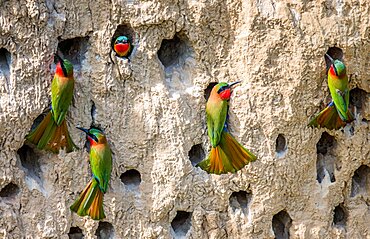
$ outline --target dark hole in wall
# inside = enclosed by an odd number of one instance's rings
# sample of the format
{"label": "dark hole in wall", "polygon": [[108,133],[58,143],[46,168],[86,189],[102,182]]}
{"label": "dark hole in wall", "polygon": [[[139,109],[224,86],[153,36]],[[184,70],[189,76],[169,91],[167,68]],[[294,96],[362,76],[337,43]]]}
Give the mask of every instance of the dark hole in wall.
{"label": "dark hole in wall", "polygon": [[364,165],[362,165],[355,171],[353,176],[352,178],[351,197],[353,197],[357,195],[358,194],[368,195],[370,191],[370,169],[368,166]]}
{"label": "dark hole in wall", "polygon": [[336,206],[334,210],[333,223],[335,226],[344,227],[346,226],[347,216],[347,211],[343,206],[341,203],[340,205]]}
{"label": "dark hole in wall", "polygon": [[5,187],[0,190],[0,197],[3,198],[13,198],[17,196],[20,190],[18,186],[15,184],[11,182],[12,183],[7,184]]}
{"label": "dark hole in wall", "polygon": [[290,237],[290,233],[289,232],[292,222],[292,220],[289,215],[286,211],[280,211],[279,213],[273,216],[272,222],[272,226],[275,236],[276,239],[287,239]]}
{"label": "dark hole in wall", "polygon": [[367,102],[370,97],[370,94],[369,94],[365,91],[357,87],[351,90],[350,91],[350,107],[355,107],[357,112],[360,113],[362,113],[364,109],[365,111],[366,105],[366,100]]}
{"label": "dark hole in wall", "polygon": [[329,174],[331,182],[335,182],[335,177],[334,173],[335,163],[336,158],[331,154],[332,150],[335,146],[336,145],[336,141],[334,137],[325,132],[323,132],[321,137],[319,141],[316,146],[317,150],[317,159],[316,163],[317,175],[317,180],[320,184],[321,183],[325,177],[326,174]]}
{"label": "dark hole in wall", "polygon": [[193,166],[194,166],[200,162],[205,158],[205,152],[201,144],[196,144],[198,145],[193,145],[188,154],[190,160]]}
{"label": "dark hole in wall", "polygon": [[31,127],[31,131],[35,129],[42,121],[49,112],[51,107],[52,106],[48,107],[48,108],[44,110],[44,112],[37,117],[34,121]]}
{"label": "dark hole in wall", "polygon": [[249,204],[250,204],[252,198],[252,194],[241,190],[242,191],[234,192],[232,193],[229,199],[229,203],[231,207],[234,211],[239,208],[243,210],[244,213],[247,213]]}
{"label": "dark hole in wall", "polygon": [[214,86],[218,84],[218,82],[211,82],[204,91],[204,96],[207,101],[208,101],[208,99]]}
{"label": "dark hole in wall", "polygon": [[3,75],[8,82],[10,75],[11,55],[10,53],[7,49],[3,48],[0,48],[0,76]]}
{"label": "dark hole in wall", "polygon": [[193,50],[190,44],[188,39],[184,33],[177,33],[174,37],[173,39],[163,39],[161,45],[161,46],[157,53],[159,59],[165,68],[167,68],[179,64],[181,58],[185,58],[188,55],[192,54]]}
{"label": "dark hole in wall", "polygon": [[42,172],[41,169],[40,164],[38,160],[38,156],[34,151],[32,148],[27,145],[23,145],[17,152],[19,156],[22,167],[23,167],[26,174],[27,175],[35,179],[37,179],[37,181],[40,181]]}
{"label": "dark hole in wall", "polygon": [[77,38],[67,39],[59,42],[58,47],[59,51],[62,53],[61,57],[69,60],[73,65],[74,69],[76,69],[80,68],[82,62],[85,58],[85,55],[87,51],[89,42],[89,37],[75,37]]}
{"label": "dark hole in wall", "polygon": [[80,239],[84,238],[84,235],[82,231],[79,227],[71,227],[69,232],[68,234],[68,238],[71,239]]}
{"label": "dark hole in wall", "polygon": [[130,24],[120,24],[122,25],[118,25],[116,30],[112,37],[111,42],[112,51],[113,49],[114,43],[117,37],[122,36],[126,36],[133,45],[138,41],[137,36],[137,35],[134,30],[131,26]]}
{"label": "dark hole in wall", "polygon": [[95,123],[96,115],[97,115],[95,102],[92,100],[91,101],[91,112],[90,110],[92,121],[93,126]]}
{"label": "dark hole in wall", "polygon": [[108,222],[104,222],[100,221],[99,224],[99,225],[95,234],[96,235],[98,239],[114,239],[115,237],[115,232],[114,228],[112,224]]}
{"label": "dark hole in wall", "polygon": [[185,237],[187,233],[190,229],[192,224],[191,217],[192,217],[192,213],[191,212],[181,211],[177,211],[177,213],[174,219],[172,220],[171,225],[172,228],[175,234],[174,233],[174,238],[185,238]]}
{"label": "dark hole in wall", "polygon": [[130,189],[137,189],[139,186],[141,182],[141,176],[140,172],[134,169],[131,169],[121,174],[120,178],[123,183]]}
{"label": "dark hole in wall", "polygon": [[278,155],[283,155],[285,154],[287,149],[287,145],[286,140],[283,134],[279,134],[276,140],[276,151]]}
{"label": "dark hole in wall", "polygon": [[[336,47],[329,47],[328,51],[325,53],[327,54],[333,58],[334,60],[337,59],[341,61],[343,61],[343,52],[340,48]],[[331,61],[325,56],[324,56],[326,64],[327,70],[329,69],[331,65]]]}

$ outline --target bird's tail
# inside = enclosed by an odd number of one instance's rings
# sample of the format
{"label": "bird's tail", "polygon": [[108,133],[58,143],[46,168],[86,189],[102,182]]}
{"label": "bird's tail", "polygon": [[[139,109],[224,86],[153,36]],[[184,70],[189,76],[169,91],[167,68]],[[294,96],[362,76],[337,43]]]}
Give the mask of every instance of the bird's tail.
{"label": "bird's tail", "polygon": [[348,121],[343,121],[339,115],[336,108],[334,103],[330,102],[328,106],[323,110],[316,115],[309,123],[309,126],[320,127],[324,127],[330,130],[334,129],[338,129],[345,126],[348,123],[354,120],[354,118],[349,109],[347,112]]}
{"label": "bird's tail", "polygon": [[67,152],[71,152],[77,146],[73,142],[68,131],[68,129],[65,118],[59,126],[56,124],[52,116],[51,110],[45,117],[42,121],[31,133],[26,136],[26,139],[30,142],[36,145],[38,149],[43,149],[51,151],[57,154],[61,148],[65,148]]}
{"label": "bird's tail", "polygon": [[73,204],[70,208],[73,212],[75,212],[80,216],[84,216],[89,215],[92,219],[96,220],[100,220],[105,218],[105,216],[103,206],[103,193],[99,187],[99,185],[95,178],[93,178],[88,184],[78,198]]}
{"label": "bird's tail", "polygon": [[249,151],[236,141],[236,139],[229,133],[223,130],[221,137],[220,143],[216,147],[212,147],[211,151],[207,158],[201,162],[197,165],[209,173],[220,174],[224,174],[229,172],[233,173],[239,170],[249,163],[257,159],[256,156]]}

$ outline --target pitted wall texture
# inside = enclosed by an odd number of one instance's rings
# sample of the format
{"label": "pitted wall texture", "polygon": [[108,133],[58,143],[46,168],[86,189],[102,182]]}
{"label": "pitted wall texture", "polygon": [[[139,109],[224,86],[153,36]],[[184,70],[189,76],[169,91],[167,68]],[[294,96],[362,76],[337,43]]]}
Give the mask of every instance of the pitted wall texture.
{"label": "pitted wall texture", "polygon": [[[259,0],[171,1],[165,0],[134,1],[27,1],[7,0],[0,3],[0,238],[108,238],[275,238],[365,238],[370,238],[370,150],[369,135],[370,105],[370,2],[366,0],[317,1]],[[200,161],[209,150],[206,128],[204,91],[211,82],[231,81],[243,81],[234,91],[230,103],[230,121],[232,132],[239,141],[258,156],[258,160],[234,174],[210,175],[193,165],[190,158]],[[70,133],[80,150],[67,154],[63,152],[57,155],[35,149],[24,140],[36,118],[49,106],[51,80],[54,73],[53,55],[59,46],[61,53],[75,65],[75,93],[68,117]],[[113,153],[113,170],[109,189],[103,200],[107,218],[101,223],[71,213],[69,207],[91,178],[87,152],[83,149],[85,138],[74,126],[88,127],[93,124],[102,128],[108,137]],[[341,130],[314,129],[307,127],[310,118],[325,107],[329,95],[326,80],[324,55],[331,46],[337,53],[342,50],[347,68],[356,120]],[[120,33],[128,34],[134,39],[135,49],[129,60],[117,58],[111,51],[112,37]],[[131,174],[123,176],[130,169],[138,170],[140,177]]]}

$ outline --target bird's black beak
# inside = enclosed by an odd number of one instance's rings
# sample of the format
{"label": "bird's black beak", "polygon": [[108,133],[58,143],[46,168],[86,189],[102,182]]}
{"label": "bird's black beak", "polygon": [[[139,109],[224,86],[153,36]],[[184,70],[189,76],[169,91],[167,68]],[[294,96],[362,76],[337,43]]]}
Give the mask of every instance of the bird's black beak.
{"label": "bird's black beak", "polygon": [[89,130],[81,127],[77,127],[75,128],[79,129],[84,132],[95,141],[98,142],[98,141],[97,137],[89,132]]}
{"label": "bird's black beak", "polygon": [[241,83],[241,81],[236,81],[238,82],[234,82],[227,85],[231,88],[234,84],[235,85],[239,83]]}
{"label": "bird's black beak", "polygon": [[325,53],[325,55],[329,60],[332,64],[334,64],[334,60],[329,54]]}
{"label": "bird's black beak", "polygon": [[338,75],[338,73],[334,63],[334,59],[329,55],[326,53],[325,55],[329,60],[333,66],[334,68],[334,72],[335,70],[336,75]]}

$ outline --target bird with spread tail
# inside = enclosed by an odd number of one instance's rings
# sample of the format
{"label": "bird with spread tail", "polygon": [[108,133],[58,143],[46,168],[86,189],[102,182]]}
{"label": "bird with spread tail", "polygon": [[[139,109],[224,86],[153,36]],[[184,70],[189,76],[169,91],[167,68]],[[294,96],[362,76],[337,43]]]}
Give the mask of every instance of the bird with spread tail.
{"label": "bird with spread tail", "polygon": [[211,142],[212,148],[207,158],[196,165],[209,173],[216,174],[224,174],[229,172],[233,173],[243,168],[247,164],[257,159],[255,155],[250,152],[239,143],[236,140],[229,132],[227,124],[229,99],[231,95],[231,87],[239,82],[229,84],[224,82],[221,82],[214,86],[206,105],[208,135]]}
{"label": "bird with spread tail", "polygon": [[67,123],[65,118],[69,107],[72,101],[74,88],[73,65],[66,59],[63,60],[60,56],[56,55],[55,56],[58,62],[56,66],[56,71],[51,86],[51,109],[39,125],[26,136],[27,141],[36,145],[38,149],[43,149],[57,153],[61,149],[65,148],[66,152],[70,152],[77,147],[73,142],[68,131]]}
{"label": "bird with spread tail", "polygon": [[337,59],[335,61],[329,54],[325,54],[329,60],[331,64],[328,73],[328,85],[332,100],[325,109],[320,112],[310,121],[309,125],[316,127],[324,127],[331,130],[334,129],[338,129],[353,121],[355,119],[349,109],[349,97],[348,78],[346,72],[346,68],[343,62]]}
{"label": "bird with spread tail", "polygon": [[123,57],[127,58],[130,54],[132,49],[132,46],[130,41],[128,37],[124,36],[121,36],[117,37],[114,43],[113,48],[116,53],[119,57]]}
{"label": "bird with spread tail", "polygon": [[111,175],[112,165],[112,153],[107,141],[106,137],[101,130],[94,128],[87,129],[76,127],[86,133],[86,137],[90,144],[90,162],[92,174],[92,178],[80,195],[70,208],[74,212],[75,212],[80,216],[84,216],[88,215],[95,220],[100,220],[105,218],[105,215],[103,207],[103,196],[107,191]]}

